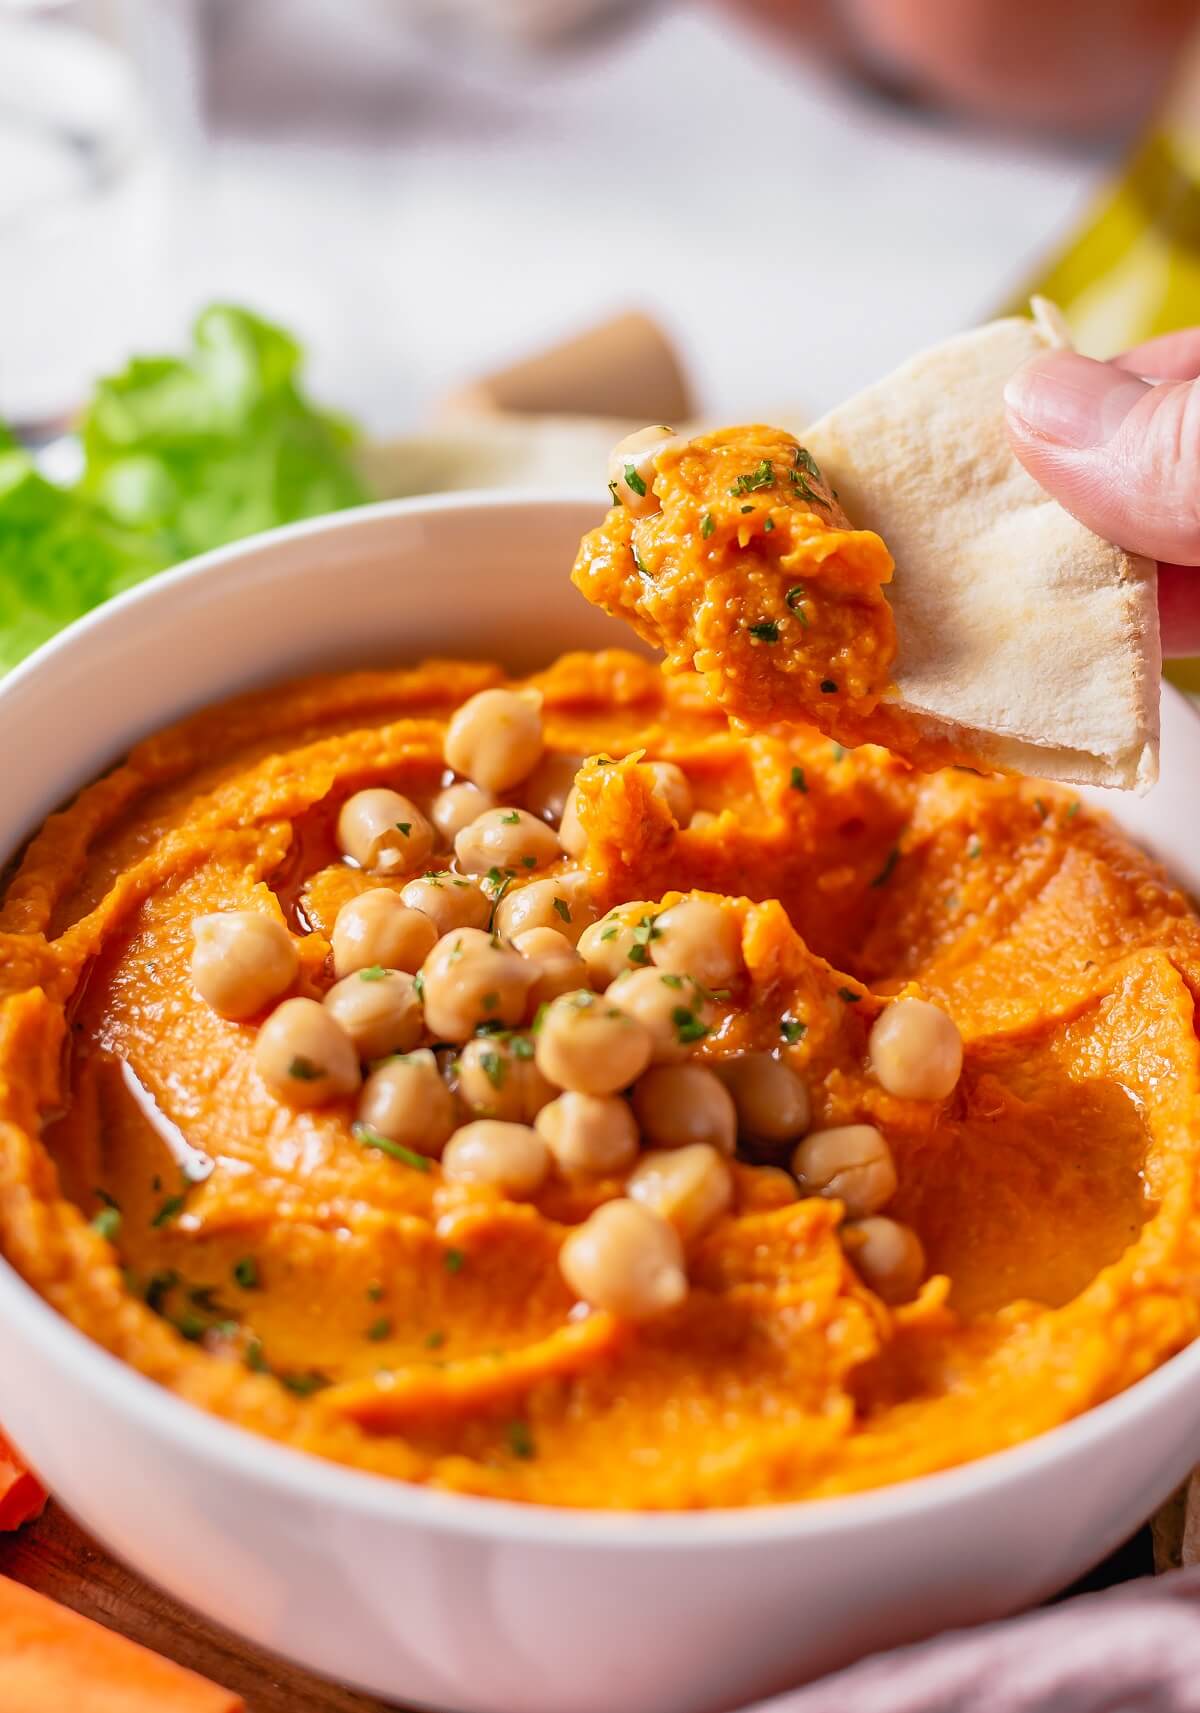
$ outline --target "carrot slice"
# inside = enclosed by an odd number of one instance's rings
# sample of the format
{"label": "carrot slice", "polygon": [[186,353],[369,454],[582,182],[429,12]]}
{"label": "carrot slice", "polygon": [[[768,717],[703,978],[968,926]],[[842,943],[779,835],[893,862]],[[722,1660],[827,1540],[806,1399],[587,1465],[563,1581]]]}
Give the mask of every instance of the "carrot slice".
{"label": "carrot slice", "polygon": [[0,1713],[129,1713],[245,1713],[245,1704],[238,1696],[9,1579],[0,1576]]}
{"label": "carrot slice", "polygon": [[0,1434],[0,1531],[13,1530],[40,1514],[46,1499],[46,1493],[34,1475],[26,1469],[6,1440]]}

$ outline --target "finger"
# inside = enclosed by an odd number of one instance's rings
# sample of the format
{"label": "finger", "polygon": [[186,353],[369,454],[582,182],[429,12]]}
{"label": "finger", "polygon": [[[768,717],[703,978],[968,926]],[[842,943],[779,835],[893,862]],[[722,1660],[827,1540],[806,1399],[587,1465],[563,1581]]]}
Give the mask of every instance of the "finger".
{"label": "finger", "polygon": [[1200,376],[1200,328],[1191,328],[1166,334],[1138,345],[1112,359],[1113,364],[1144,378],[1162,380],[1189,380]]}
{"label": "finger", "polygon": [[1181,565],[1200,565],[1200,381],[1148,384],[1124,370],[1067,352],[1055,351],[1039,355],[1016,372],[1005,388],[1009,436],[1015,453],[1032,476],[1066,508],[1100,536],[1132,552]]}
{"label": "finger", "polygon": [[1158,597],[1163,652],[1165,657],[1200,656],[1200,570],[1192,566],[1159,564]]}

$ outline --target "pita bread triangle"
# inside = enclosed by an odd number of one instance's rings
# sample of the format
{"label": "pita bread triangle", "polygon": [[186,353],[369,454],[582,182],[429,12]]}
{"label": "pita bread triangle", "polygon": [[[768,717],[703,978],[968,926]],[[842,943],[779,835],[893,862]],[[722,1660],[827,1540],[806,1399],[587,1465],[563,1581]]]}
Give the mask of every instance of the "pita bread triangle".
{"label": "pita bread triangle", "polygon": [[1036,320],[998,320],[927,350],[825,416],[802,436],[856,525],[879,533],[895,558],[895,574],[886,591],[896,621],[898,648],[889,700],[915,720],[922,736],[990,767],[1075,783],[1147,790],[1158,775],[1160,660],[1155,565],[1100,540],[1057,504],[1026,473],[1009,448],[1004,422],[1003,387],[1023,361],[1066,340],[1054,306],[1035,303]]}

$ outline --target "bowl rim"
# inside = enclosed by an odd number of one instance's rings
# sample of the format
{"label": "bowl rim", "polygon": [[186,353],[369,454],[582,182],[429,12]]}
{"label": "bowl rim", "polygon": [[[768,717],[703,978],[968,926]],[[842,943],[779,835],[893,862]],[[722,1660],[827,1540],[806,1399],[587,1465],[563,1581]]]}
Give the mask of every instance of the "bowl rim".
{"label": "bowl rim", "polygon": [[[139,1428],[272,1491],[272,1497],[326,1504],[383,1523],[416,1526],[450,1535],[564,1548],[688,1551],[707,1543],[728,1546],[809,1539],[879,1527],[958,1504],[1037,1475],[1108,1437],[1128,1430],[1143,1413],[1164,1407],[1200,1377],[1200,1338],[1112,1397],[1026,1441],[949,1468],[842,1495],[698,1510],[615,1510],[537,1504],[450,1491],[339,1463],[277,1441],[191,1403],[159,1385],[88,1337],[29,1285],[7,1258],[0,1256],[0,1317],[36,1342],[65,1380],[99,1392],[108,1407]],[[118,623],[128,610],[200,580],[235,572],[242,562],[270,549],[398,518],[460,512],[601,512],[603,503],[582,489],[543,495],[503,487],[391,499],[292,523],[218,548],[150,577],[76,620],[49,639],[0,681],[0,708],[34,676],[93,632]],[[1161,692],[1199,720],[1200,713],[1165,680]],[[36,1470],[37,1456],[21,1450]]]}

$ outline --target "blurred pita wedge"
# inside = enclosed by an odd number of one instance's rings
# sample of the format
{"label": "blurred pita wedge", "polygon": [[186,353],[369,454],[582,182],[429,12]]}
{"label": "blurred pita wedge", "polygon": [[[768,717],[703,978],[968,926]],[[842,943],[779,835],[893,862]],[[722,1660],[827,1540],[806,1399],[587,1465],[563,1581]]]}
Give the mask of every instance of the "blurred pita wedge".
{"label": "blurred pita wedge", "polygon": [[1160,661],[1155,565],[1100,540],[1050,498],[1025,472],[1009,448],[1004,425],[1003,386],[1018,365],[1044,349],[1069,342],[1055,307],[1038,301],[1035,320],[1002,319],[929,349],[825,416],[803,436],[854,522],[883,536],[897,567],[886,593],[896,621],[898,648],[889,700],[915,723],[933,753],[943,745],[981,765],[1069,782],[1146,791],[1158,775]]}

